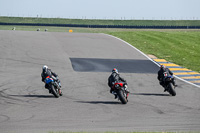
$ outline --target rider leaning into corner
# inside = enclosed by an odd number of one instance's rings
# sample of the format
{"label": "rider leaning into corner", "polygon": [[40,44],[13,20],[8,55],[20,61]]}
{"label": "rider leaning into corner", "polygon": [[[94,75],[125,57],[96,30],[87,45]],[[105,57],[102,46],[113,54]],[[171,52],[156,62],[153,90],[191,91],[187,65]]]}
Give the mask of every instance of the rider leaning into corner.
{"label": "rider leaning into corner", "polygon": [[[119,81],[125,82],[126,88],[127,86],[126,80],[121,77],[120,76],[117,69],[115,67],[112,71],[112,72],[108,79],[108,85],[110,88],[110,93],[114,94],[115,96],[115,100],[117,97],[117,93],[114,91],[113,86],[115,82],[121,82]],[[129,94],[130,91],[127,89],[126,90]]]}
{"label": "rider leaning into corner", "polygon": [[[167,68],[163,65],[161,65],[160,68],[159,72],[158,70],[158,75],[157,79],[159,80],[160,86],[161,84],[164,88],[165,81],[164,83],[164,72],[167,72],[167,76],[168,75],[174,76],[173,75],[173,73]],[[177,86],[175,82],[175,78],[173,77],[172,79],[172,83],[176,88]],[[166,91],[165,89],[164,92]]]}
{"label": "rider leaning into corner", "polygon": [[[53,81],[54,79],[57,83],[58,81],[58,83],[61,89],[61,86],[59,78],[58,80],[58,75],[55,73],[50,70],[52,69],[49,69],[47,65],[44,65],[42,69],[41,78],[42,76],[42,82],[45,82],[46,77],[49,76],[52,78],[53,78]],[[48,84],[45,83],[45,88],[48,89],[49,87],[48,88]],[[62,95],[62,93],[60,89],[59,95],[60,94],[61,97]],[[51,93],[50,89],[49,92],[50,93]]]}

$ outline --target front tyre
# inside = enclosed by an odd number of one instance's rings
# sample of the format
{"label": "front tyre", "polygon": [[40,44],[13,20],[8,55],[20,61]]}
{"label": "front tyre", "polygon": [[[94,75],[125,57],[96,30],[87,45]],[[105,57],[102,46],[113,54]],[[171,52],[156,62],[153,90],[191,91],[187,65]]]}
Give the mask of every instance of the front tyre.
{"label": "front tyre", "polygon": [[117,93],[119,98],[122,103],[122,104],[126,104],[128,102],[125,96],[123,91],[122,90],[118,90]]}
{"label": "front tyre", "polygon": [[172,96],[176,96],[176,92],[173,85],[171,84],[173,83],[169,83],[169,92]]}
{"label": "front tyre", "polygon": [[57,98],[59,97],[59,93],[52,84],[51,86],[51,91],[53,95]]}

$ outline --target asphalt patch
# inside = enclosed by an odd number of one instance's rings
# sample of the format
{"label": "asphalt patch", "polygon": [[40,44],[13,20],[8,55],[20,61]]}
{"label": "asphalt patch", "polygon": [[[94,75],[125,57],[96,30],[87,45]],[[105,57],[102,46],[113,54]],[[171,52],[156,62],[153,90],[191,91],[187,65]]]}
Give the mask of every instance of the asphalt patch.
{"label": "asphalt patch", "polygon": [[126,73],[157,73],[158,69],[159,70],[158,66],[153,63],[149,60],[143,60],[125,59],[108,59],[90,58],[70,58],[72,66],[74,70],[74,71],[83,72],[112,72],[110,71],[114,68],[117,68],[119,72]]}

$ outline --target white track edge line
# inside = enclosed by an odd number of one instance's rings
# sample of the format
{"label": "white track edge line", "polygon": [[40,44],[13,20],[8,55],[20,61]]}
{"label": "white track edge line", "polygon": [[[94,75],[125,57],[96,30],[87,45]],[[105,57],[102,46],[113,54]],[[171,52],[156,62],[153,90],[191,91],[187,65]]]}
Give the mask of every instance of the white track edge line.
{"label": "white track edge line", "polygon": [[[151,61],[158,66],[161,66],[159,64],[145,54],[141,51],[132,45],[125,41],[119,38],[108,34],[103,33],[99,33],[105,35],[106,35],[119,40],[123,42],[136,50],[140,53]],[[196,87],[200,88],[200,86],[185,80],[175,75],[174,74],[175,77],[182,81],[192,85]]]}

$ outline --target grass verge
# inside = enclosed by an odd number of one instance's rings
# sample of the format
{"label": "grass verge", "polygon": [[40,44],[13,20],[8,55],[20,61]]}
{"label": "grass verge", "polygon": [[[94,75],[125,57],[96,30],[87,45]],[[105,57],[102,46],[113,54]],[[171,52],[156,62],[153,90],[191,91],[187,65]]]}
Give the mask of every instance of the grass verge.
{"label": "grass verge", "polygon": [[120,38],[124,40],[137,48],[146,54],[150,54],[154,55],[159,58],[166,59],[166,60],[174,63],[187,68],[195,71],[200,72],[200,31],[188,31],[184,30],[186,31],[141,31],[121,32],[110,32],[109,34]]}
{"label": "grass verge", "polygon": [[200,20],[105,20],[87,19],[72,19],[54,18],[43,18],[37,17],[33,18],[29,17],[0,17],[0,22],[5,23],[36,23],[55,24],[77,24],[96,25],[125,25],[144,26],[200,26]]}

